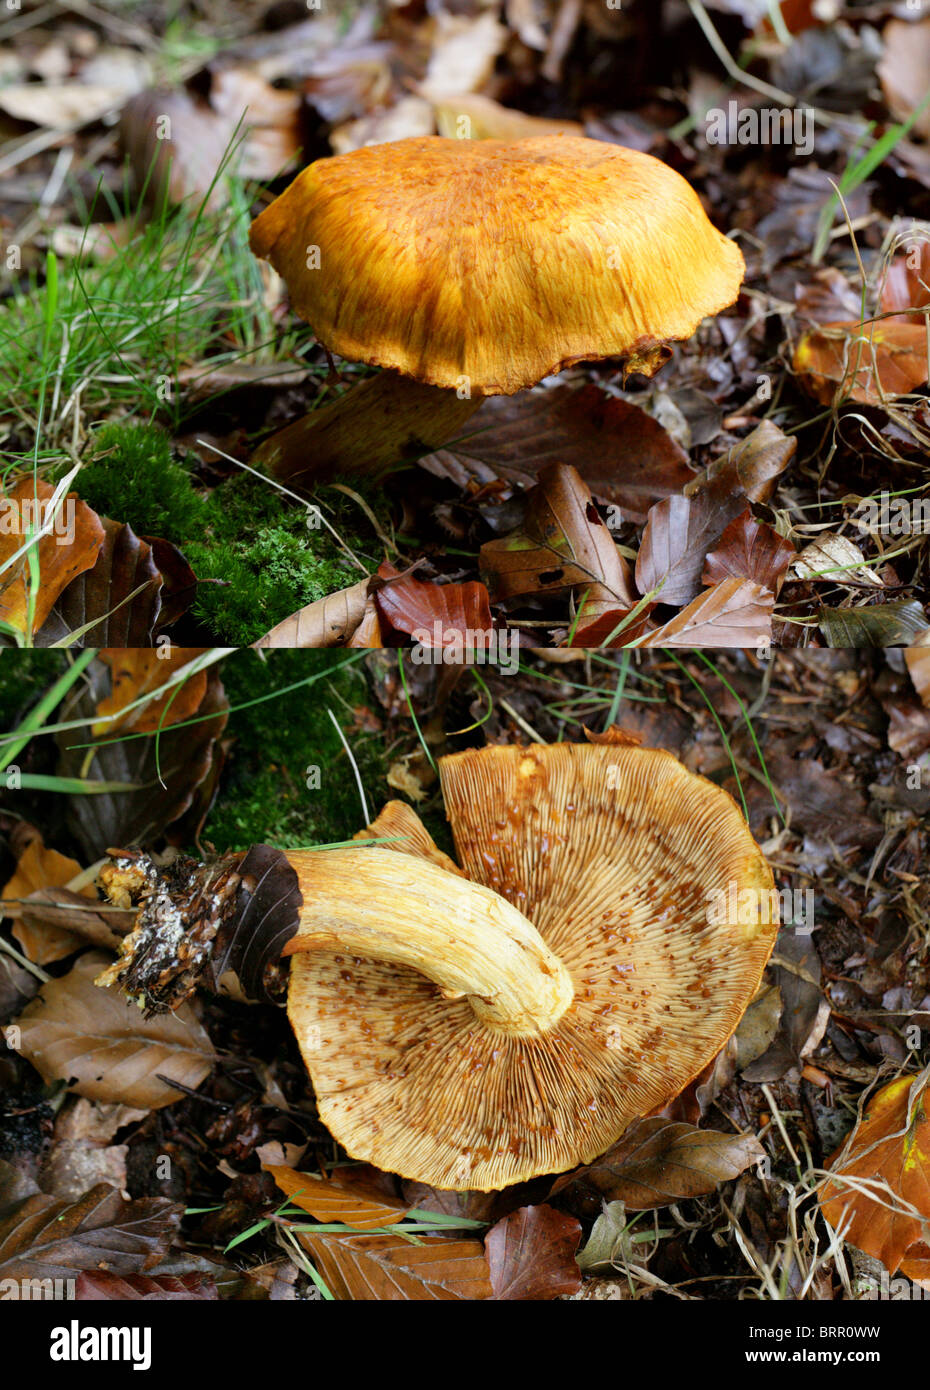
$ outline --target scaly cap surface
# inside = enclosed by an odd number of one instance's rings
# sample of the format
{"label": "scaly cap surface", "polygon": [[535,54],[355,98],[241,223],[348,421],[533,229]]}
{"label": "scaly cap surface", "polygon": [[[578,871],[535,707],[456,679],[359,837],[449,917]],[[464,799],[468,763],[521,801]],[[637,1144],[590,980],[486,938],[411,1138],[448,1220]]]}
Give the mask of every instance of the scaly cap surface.
{"label": "scaly cap surface", "polygon": [[660,343],[691,337],[702,319],[735,302],[745,269],[740,249],[711,225],[692,187],[667,164],[635,150],[579,136],[545,136],[515,141],[415,138],[364,148],[312,163],[253,223],[249,241],[255,254],[268,260],[288,284],[292,304],[327,348],[349,360],[391,368],[434,386],[458,389],[464,378],[473,394],[511,394],[579,361],[617,356],[651,375],[663,361]]}

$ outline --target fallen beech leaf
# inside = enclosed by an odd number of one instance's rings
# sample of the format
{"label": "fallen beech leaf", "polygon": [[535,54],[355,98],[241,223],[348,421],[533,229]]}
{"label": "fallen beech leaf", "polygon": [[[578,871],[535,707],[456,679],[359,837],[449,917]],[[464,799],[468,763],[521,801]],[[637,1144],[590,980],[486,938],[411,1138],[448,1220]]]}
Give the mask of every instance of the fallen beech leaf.
{"label": "fallen beech leaf", "polygon": [[426,647],[441,647],[455,641],[470,642],[485,647],[484,633],[489,637],[493,627],[487,587],[480,582],[440,584],[423,581],[410,574],[401,574],[386,561],[379,567],[378,576],[386,582],[374,593],[374,601],[380,617],[388,626]]}
{"label": "fallen beech leaf", "polygon": [[632,1252],[629,1227],[630,1223],[623,1201],[604,1203],[602,1210],[593,1223],[590,1234],[583,1248],[578,1252],[577,1261],[580,1269],[587,1275],[597,1272],[607,1273],[628,1258]]}
{"label": "fallen beech leaf", "polygon": [[[48,646],[78,632],[82,633],[78,644],[120,647],[151,646],[157,626],[168,620],[168,613],[162,614],[163,577],[155,560],[152,546],[135,535],[130,526],[103,518],[103,542],[93,566],[70,582],[58,598],[36,639],[37,645]],[[185,603],[170,614],[174,619],[187,607]]]}
{"label": "fallen beech leaf", "polygon": [[[161,630],[176,622],[188,609],[196,596],[198,581],[186,559],[177,546],[160,537],[141,537],[142,543],[150,547],[151,559],[160,574],[161,587],[158,591],[158,610],[156,616],[157,628]],[[127,641],[111,643],[109,637],[97,636],[102,645],[130,646],[135,644]],[[95,627],[95,632],[100,633],[105,629]]]}
{"label": "fallen beech leaf", "polygon": [[[142,733],[167,728],[194,715],[206,694],[207,670],[191,674],[183,683],[175,683],[157,698],[151,698],[138,708],[121,713],[142,697],[158,691],[184,667],[206,653],[207,649],[171,647],[166,652],[159,649],[106,649],[99,652],[100,659],[111,671],[111,691],[96,707],[101,718],[91,728],[94,737],[110,737],[118,730]],[[115,719],[102,717],[118,715]]]}
{"label": "fallen beech leaf", "polygon": [[762,986],[742,1017],[734,1036],[736,1047],[735,1063],[739,1070],[743,1070],[766,1053],[775,1039],[783,1010],[783,1003],[780,991],[775,984]]}
{"label": "fallen beech leaf", "polygon": [[524,524],[509,535],[482,545],[478,565],[494,599],[502,600],[534,594],[576,591],[581,599],[580,618],[585,623],[605,612],[629,611],[636,603],[626,565],[585,484],[574,467],[557,464],[542,469],[537,485],[527,494]]}
{"label": "fallen beech leaf", "polygon": [[[873,848],[882,838],[882,827],[868,813],[868,802],[851,777],[828,768],[813,756],[801,758],[776,747],[767,759],[770,775],[782,801],[791,808],[792,830],[803,834],[812,856],[827,851],[831,844],[841,847],[853,847],[861,851]],[[797,940],[811,946],[811,938],[798,935]],[[770,815],[771,801],[767,800],[765,814]],[[779,953],[783,954],[788,948],[780,946]]]}
{"label": "fallen beech leaf", "polygon": [[[141,91],[123,106],[120,121],[120,139],[148,200],[157,206],[164,200],[174,203],[205,198],[211,208],[221,207],[226,199],[226,180],[216,177],[235,139],[234,163],[243,177],[264,181],[277,177],[295,156],[301,143],[299,93],[275,89],[259,75],[243,67],[226,67],[213,70],[208,98],[182,88]],[[162,138],[167,120],[168,138]]]}
{"label": "fallen beech leaf", "polygon": [[103,911],[97,897],[92,899],[60,886],[34,890],[21,903],[18,909],[11,906],[6,914],[12,917],[18,913],[18,921],[36,932],[46,933],[50,930],[65,932],[76,938],[77,944],[91,944],[110,950],[118,949],[122,935],[132,927],[132,914],[110,909]]}
{"label": "fallen beech leaf", "polygon": [[[57,771],[64,776],[82,776],[87,780],[135,784],[138,790],[73,796],[68,799],[67,824],[90,862],[99,858],[113,845],[129,847],[155,839],[196,808],[198,824],[184,823],[184,844],[193,840],[210,804],[201,794],[202,784],[211,796],[216,786],[210,775],[221,753],[220,738],[228,717],[228,703],[215,665],[208,670],[206,693],[196,712],[196,722],[168,728],[158,736],[109,740],[108,733],[91,749],[76,746],[87,742],[86,730],[64,731],[55,736],[60,755]],[[110,672],[101,660],[89,665],[82,683],[65,702],[62,712],[63,719],[94,718],[110,690]]]}
{"label": "fallen beech leaf", "polygon": [[74,1093],[105,1102],[117,1102],[143,1109],[159,1108],[177,1100],[182,1093],[159,1078],[158,1072],[194,1090],[211,1071],[214,1061],[213,1047],[189,1005],[147,1021],[137,1007],[115,991],[97,988],[92,981],[108,960],[102,953],[92,952],[82,956],[68,974],[43,984],[38,996],[16,1020],[21,1032],[21,1052],[47,1080],[66,1080]]}
{"label": "fallen beech leaf", "polygon": [[0,109],[13,118],[47,128],[65,130],[98,121],[104,116],[119,109],[125,100],[126,92],[124,88],[90,84],[77,81],[57,81],[45,83],[10,83],[0,88]]}
{"label": "fallen beech leaf", "polygon": [[642,523],[651,504],[682,489],[694,478],[686,452],[653,417],[628,401],[611,396],[592,383],[576,389],[565,385],[486,399],[469,433],[463,433],[454,445],[421,460],[421,465],[440,476],[449,476],[450,463],[486,482],[488,466],[496,476],[530,488],[544,468],[558,463],[573,466],[596,498],[619,507],[625,520]]}
{"label": "fallen beech leaf", "polygon": [[419,85],[419,94],[431,101],[442,100],[452,94],[472,92],[482,87],[491,75],[495,60],[507,43],[510,31],[499,22],[495,12],[487,10],[475,17],[442,10],[436,14],[432,49],[425,78]]}
{"label": "fallen beech leaf", "polygon": [[313,1235],[302,1232],[298,1238],[336,1299],[342,1301],[441,1301],[486,1299],[493,1296],[488,1267],[482,1244],[473,1240],[451,1240],[443,1237],[421,1236],[416,1246],[401,1237],[388,1234],[364,1235]]}
{"label": "fallen beech leaf", "polygon": [[889,262],[881,289],[880,304],[882,311],[902,315],[903,322],[916,322],[915,316],[904,312],[913,308],[927,308],[930,304],[930,228],[925,222],[922,226],[924,239],[918,240],[917,235],[905,254],[896,256]]}
{"label": "fallen beech leaf", "polygon": [[879,588],[883,587],[881,579],[864,562],[862,551],[847,537],[825,533],[808,546],[793,560],[792,571],[801,579],[840,583],[846,580]]}
{"label": "fallen beech leaf", "polygon": [[642,594],[653,594],[659,603],[684,604],[699,596],[705,559],[711,546],[721,538],[726,528],[746,510],[747,501],[763,502],[771,495],[777,479],[796,452],[796,443],[766,420],[745,439],[689,483],[683,495],[668,498],[651,507],[636,560],[636,584]]}
{"label": "fallen beech leaf", "polygon": [[8,568],[4,569],[26,542],[29,532],[39,529],[50,520],[49,505],[55,490],[48,482],[28,476],[19,478],[0,498],[0,620],[25,634],[28,624],[30,569],[37,564],[40,578],[31,625],[32,634],[41,628],[58,598],[76,576],[93,567],[103,544],[104,534],[102,523],[93,511],[72,492],[62,499],[52,529]]}
{"label": "fallen beech leaf", "polygon": [[301,94],[297,91],[275,87],[255,68],[244,65],[215,63],[210,68],[209,108],[226,124],[228,142],[236,130],[244,133],[240,171],[242,177],[262,181],[279,177],[282,171],[298,154],[303,140],[300,122]]}
{"label": "fallen beech leaf", "polygon": [[[475,92],[449,96],[443,95],[433,102],[439,134],[448,138],[516,140],[538,136],[558,134],[584,136],[585,130],[581,123],[570,120],[555,120],[529,115],[521,111],[506,107],[489,97]],[[466,134],[462,134],[463,122],[467,122]]]}
{"label": "fallen beech leaf", "polygon": [[[62,887],[82,871],[78,862],[44,846],[42,835],[30,827],[20,827],[19,843],[22,847],[14,873],[3,889],[2,899],[25,900],[40,889]],[[65,958],[83,944],[83,938],[67,928],[37,921],[24,912],[20,901],[12,930],[27,957],[40,966]],[[97,903],[97,895],[92,885],[88,884],[81,891],[81,897]],[[29,838],[24,844],[23,828]]]}
{"label": "fallen beech leaf", "polygon": [[0,957],[0,1021],[6,1022],[19,1013],[37,992],[39,983],[35,976],[23,969],[6,954]]}
{"label": "fallen beech leaf", "polygon": [[[831,1176],[822,1185],[819,1200],[824,1217],[835,1230],[844,1225],[846,1241],[882,1262],[893,1275],[914,1246],[926,1245],[930,1212],[930,1115],[928,1111],[929,1068],[920,1073],[899,1078],[875,1092],[847,1142],[830,1159]],[[870,1187],[853,1186],[850,1180],[876,1184]],[[896,1209],[907,1203],[918,1214]],[[923,1258],[921,1250],[913,1258]]]}
{"label": "fallen beech leaf", "polygon": [[882,701],[889,716],[888,743],[890,748],[909,763],[915,763],[930,752],[930,709],[912,701],[906,703]]}
{"label": "fallen beech leaf", "polygon": [[[925,100],[927,93],[927,74],[930,69],[930,20],[925,19],[915,22],[893,19],[887,23],[882,31],[883,54],[876,69],[888,107],[897,120],[905,122]],[[912,127],[913,132],[930,138],[930,109],[925,108]]]}
{"label": "fallen beech leaf", "polygon": [[[688,603],[699,592],[701,572],[708,547],[720,532],[726,513],[702,507],[689,497],[678,495],[663,500],[651,507],[637,557],[635,573],[637,586],[643,594],[651,595],[657,602],[673,605]],[[743,500],[734,498],[731,505],[736,505]]]}
{"label": "fallen beech leaf", "polygon": [[925,385],[928,379],[927,335],[924,323],[893,318],[868,322],[830,323],[802,336],[795,351],[793,365],[800,384],[819,402],[827,406],[839,406],[853,402],[869,405],[881,405],[884,399],[908,394]]}
{"label": "fallen beech leaf", "polygon": [[112,1187],[99,1183],[74,1203],[39,1193],[3,1204],[0,1210],[0,1279],[69,1279],[85,1271],[107,1270],[110,1274],[123,1276],[139,1274],[158,1265],[178,1229],[183,1208],[161,1198],[126,1200]]}
{"label": "fallen beech leaf", "polygon": [[730,577],[700,595],[660,628],[629,644],[638,647],[718,646],[723,647],[765,647],[770,644],[774,597],[771,591],[749,581]]}
{"label": "fallen beech leaf", "polygon": [[369,633],[369,637],[378,639],[358,642],[351,640],[359,635],[367,615],[376,612],[369,597],[370,580],[366,578],[351,586],[315,601],[281,621],[253,644],[255,648],[278,647],[322,648],[342,646],[382,646],[380,631]]}
{"label": "fallen beech leaf", "polygon": [[645,604],[636,616],[632,616],[633,610],[605,607],[592,621],[576,623],[570,631],[570,647],[588,649],[598,647],[612,649],[621,648],[631,644],[634,639],[649,631],[652,626],[649,616],[655,604],[650,602]]}
{"label": "fallen beech leaf", "polygon": [[827,322],[836,322],[855,318],[861,311],[861,296],[837,267],[821,267],[813,272],[812,280],[808,283],[795,285],[795,296],[796,312],[798,319],[816,327]]}
{"label": "fallen beech leaf", "polygon": [[206,400],[241,387],[262,387],[269,390],[280,390],[300,386],[309,376],[308,368],[277,363],[223,362],[214,366],[208,358],[207,361],[182,368],[177,374],[178,386],[184,386],[187,402]]}
{"label": "fallen beech leaf", "polygon": [[293,1203],[322,1223],[339,1223],[351,1226],[361,1231],[392,1224],[402,1219],[407,1214],[408,1206],[398,1201],[389,1202],[372,1186],[359,1181],[324,1179],[311,1174],[300,1173],[289,1167],[263,1163],[264,1170],[269,1172],[280,1189],[289,1196]]}
{"label": "fallen beech leaf", "polygon": [[123,1275],[95,1270],[81,1272],[75,1283],[75,1300],[80,1301],[193,1301],[216,1300],[219,1296],[215,1281],[201,1272],[178,1275],[151,1275],[137,1274]]}
{"label": "fallen beech leaf", "polygon": [[386,108],[381,108],[332,129],[328,135],[329,143],[335,155],[344,154],[368,145],[392,142],[406,138],[432,136],[435,132],[435,123],[431,103],[420,96],[408,95]]}
{"label": "fallen beech leaf", "polygon": [[[740,1055],[739,1065],[747,1081],[762,1083],[781,1079],[794,1066],[800,1067],[803,1052],[825,1006],[824,998],[820,985],[822,966],[815,946],[810,937],[788,931],[781,937],[772,969],[773,988],[758,1009],[751,1005],[737,1031],[737,1042]],[[753,1057],[749,1055],[765,1035],[772,1016],[777,1011],[776,1028],[768,1044]],[[802,819],[814,818],[810,812]]]}
{"label": "fallen beech leaf", "polygon": [[770,526],[756,519],[747,508],[726,527],[715,549],[706,556],[702,578],[705,584],[716,584],[729,577],[748,579],[777,595],[783,575],[795,556],[794,547]]}
{"label": "fallen beech leaf", "polygon": [[927,626],[927,614],[917,600],[893,600],[885,603],[853,608],[822,608],[818,614],[818,623],[829,647],[877,647],[908,646]]}
{"label": "fallen beech leaf", "polygon": [[220,979],[230,970],[237,976],[246,997],[265,1003],[277,1002],[268,991],[267,980],[269,971],[280,959],[287,943],[298,931],[301,897],[296,873],[283,852],[271,846],[260,844],[251,846],[240,862],[236,870],[242,880],[237,897],[237,911],[233,923],[219,927],[213,948],[210,969],[214,989],[218,988]]}
{"label": "fallen beech leaf", "polygon": [[501,1220],[486,1234],[485,1247],[495,1300],[537,1300],[552,1299],[577,1292],[581,1285],[581,1275],[575,1258],[582,1234],[580,1222],[548,1205],[521,1207]]}
{"label": "fallen beech leaf", "polygon": [[598,1160],[556,1180],[552,1193],[570,1194],[573,1205],[579,1202],[587,1209],[600,1210],[600,1201],[623,1201],[629,1210],[644,1210],[712,1192],[721,1182],[731,1180],[764,1157],[764,1150],[754,1135],[724,1134],[657,1117],[634,1122],[617,1142]]}
{"label": "fallen beech leaf", "polygon": [[930,1245],[922,1242],[917,1242],[909,1248],[907,1254],[899,1267],[900,1273],[920,1285],[925,1289],[930,1290]]}
{"label": "fallen beech leaf", "polygon": [[765,503],[772,495],[778,478],[792,460],[797,450],[797,440],[786,435],[771,420],[763,420],[750,434],[726,454],[712,463],[686,487],[685,494],[690,497],[718,493],[726,489],[732,491],[740,490],[750,502]]}
{"label": "fallen beech leaf", "polygon": [[351,35],[344,44],[337,42],[312,62],[309,76],[302,81],[303,96],[325,122],[337,125],[361,114],[381,107],[390,99],[392,87],[391,60],[395,53],[392,44],[376,40],[353,41]]}
{"label": "fallen beech leaf", "polygon": [[912,682],[922,703],[926,708],[930,710],[930,649],[914,647],[904,651],[904,659]]}

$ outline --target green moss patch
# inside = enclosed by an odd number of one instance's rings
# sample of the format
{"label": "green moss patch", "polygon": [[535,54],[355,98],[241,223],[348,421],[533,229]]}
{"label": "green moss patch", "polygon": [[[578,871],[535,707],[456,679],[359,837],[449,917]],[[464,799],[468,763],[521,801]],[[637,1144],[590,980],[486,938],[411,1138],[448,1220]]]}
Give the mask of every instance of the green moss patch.
{"label": "green moss patch", "polygon": [[[328,712],[330,708],[344,731],[360,771],[371,815],[375,816],[391,793],[385,782],[387,763],[381,735],[355,726],[352,710],[372,703],[364,665],[356,656],[330,652],[273,650],[264,656],[251,652],[236,653],[224,662],[221,675],[233,709],[227,731],[235,739],[203,837],[219,850],[240,849],[262,841],[287,849],[350,839],[364,824],[360,798],[352,767]],[[275,692],[288,690],[260,703],[251,703]]]}
{"label": "green moss patch", "polygon": [[[179,545],[201,583],[192,612],[224,646],[247,645],[296,610],[358,580],[360,573],[328,530],[316,523],[307,511],[252,474],[237,475],[207,493],[198,490],[189,471],[173,455],[168,436],[156,426],[135,422],[108,423],[95,435],[91,459],[78,476],[75,489],[97,512],[129,523],[137,534],[161,537]],[[327,518],[364,563],[376,565],[379,557],[371,542],[354,534],[361,514],[356,505],[338,493],[327,497]],[[365,499],[376,512],[387,511],[381,489],[370,488]]]}

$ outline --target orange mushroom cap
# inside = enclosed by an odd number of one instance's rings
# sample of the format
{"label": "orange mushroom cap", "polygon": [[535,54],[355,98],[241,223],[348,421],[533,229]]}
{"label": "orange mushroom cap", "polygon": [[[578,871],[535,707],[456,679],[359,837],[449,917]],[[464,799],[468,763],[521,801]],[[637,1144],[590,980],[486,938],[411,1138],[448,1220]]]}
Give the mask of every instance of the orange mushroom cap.
{"label": "orange mushroom cap", "polygon": [[399,837],[393,847],[288,854],[303,893],[300,927],[285,949],[292,955],[288,1010],[326,1125],[352,1156],[441,1188],[490,1190],[593,1160],[616,1140],[630,1122],[667,1103],[713,1058],[731,1035],[755,991],[778,931],[772,874],[732,798],[664,751],[611,744],[484,748],[444,758],[439,766],[445,803],[463,873],[451,871],[410,808],[392,802],[365,835]]}
{"label": "orange mushroom cap", "polygon": [[255,254],[268,260],[288,284],[292,305],[329,349],[347,359],[397,370],[424,383],[484,395],[511,394],[579,361],[617,356],[650,375],[662,364],[664,342],[691,337],[701,320],[735,302],[745,267],[738,246],[712,227],[692,187],[667,164],[633,149],[580,137],[554,135],[514,141],[412,138],[315,161],[253,222],[249,241]]}

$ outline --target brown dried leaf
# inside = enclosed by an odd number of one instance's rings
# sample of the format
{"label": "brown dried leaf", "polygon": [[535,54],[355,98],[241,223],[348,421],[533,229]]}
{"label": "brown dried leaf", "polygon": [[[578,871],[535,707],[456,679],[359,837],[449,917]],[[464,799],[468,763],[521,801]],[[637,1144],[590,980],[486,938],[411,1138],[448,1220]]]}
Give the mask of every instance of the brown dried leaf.
{"label": "brown dried leaf", "polygon": [[47,646],[85,628],[77,645],[108,645],[114,647],[148,646],[152,644],[156,627],[162,618],[161,603],[162,576],[153,557],[152,547],[135,535],[130,526],[103,517],[103,543],[94,565],[71,582],[57,600],[36,638],[36,645]]}
{"label": "brown dried leaf", "polygon": [[[448,138],[517,140],[545,135],[565,134],[584,137],[585,129],[581,123],[569,120],[556,120],[529,115],[522,111],[506,107],[487,96],[473,92],[450,96],[443,95],[433,103],[439,134]],[[461,135],[463,118],[468,124],[468,135]]]}
{"label": "brown dried leaf", "polygon": [[[897,120],[905,122],[926,99],[928,86],[927,75],[930,70],[930,19],[923,19],[916,23],[906,20],[892,19],[885,26],[882,32],[884,51],[876,69],[888,107]],[[912,128],[917,133],[930,138],[930,109],[925,109]]]}
{"label": "brown dried leaf", "polygon": [[784,471],[796,451],[796,441],[787,437],[771,421],[763,421],[750,435],[691,482],[681,496],[671,497],[651,507],[636,562],[636,582],[641,593],[654,593],[659,603],[686,604],[700,594],[701,578],[707,551],[746,508],[747,501],[761,502],[769,499],[779,475]]}
{"label": "brown dried leaf", "polygon": [[[24,900],[39,889],[62,887],[82,871],[78,862],[45,847],[41,834],[29,827],[27,833],[29,837],[19,855],[15,872],[3,889],[2,899]],[[83,938],[71,930],[36,919],[24,911],[21,901],[13,905],[16,916],[12,930],[29,959],[40,965],[63,959],[83,944]],[[98,902],[95,890],[88,884],[81,891],[81,897]],[[25,838],[21,834],[19,844]]]}
{"label": "brown dried leaf", "polygon": [[767,502],[774,490],[778,478],[785,470],[797,451],[797,440],[788,436],[773,422],[765,419],[750,434],[726,454],[712,463],[686,487],[685,492],[688,497],[700,496],[705,493],[719,494],[725,491],[741,491],[749,501],[759,503]]}
{"label": "brown dried leaf", "polygon": [[209,1039],[188,1004],[176,1011],[147,1021],[138,1008],[116,992],[96,987],[93,981],[108,959],[96,951],[81,957],[66,976],[48,981],[16,1021],[21,1031],[21,1051],[47,1081],[66,1080],[74,1093],[105,1102],[117,1102],[143,1109],[159,1108],[177,1100],[181,1093],[158,1075],[181,1082],[194,1090],[211,1071],[215,1056]]}
{"label": "brown dried leaf", "polygon": [[[134,784],[139,790],[69,797],[67,825],[90,861],[100,858],[112,845],[130,846],[151,842],[196,805],[201,822],[210,804],[199,793],[202,784],[215,791],[211,775],[215,760],[220,756],[220,738],[227,720],[228,703],[215,665],[208,672],[206,695],[197,710],[197,723],[169,728],[156,739],[155,735],[110,741],[107,734],[90,750],[76,746],[88,742],[82,730],[56,734],[60,755],[57,771],[62,775]],[[95,660],[87,669],[84,682],[63,705],[63,719],[92,718],[110,690],[110,673],[103,663]],[[198,826],[185,823],[185,840],[195,838]]]}
{"label": "brown dried leaf", "polygon": [[891,749],[901,757],[911,762],[915,762],[926,754],[930,748],[930,710],[914,702],[888,704],[886,701],[886,707],[889,717],[888,742]]}
{"label": "brown dried leaf", "polygon": [[725,1134],[659,1118],[637,1120],[601,1158],[557,1180],[552,1193],[570,1193],[573,1205],[580,1201],[585,1207],[599,1210],[600,1201],[623,1201],[629,1210],[644,1210],[712,1192],[719,1183],[736,1178],[741,1172],[764,1157],[764,1150],[754,1135]]}
{"label": "brown dried leaf", "polygon": [[379,567],[378,577],[386,582],[375,591],[374,602],[383,623],[426,647],[444,646],[455,640],[481,642],[483,634],[491,632],[493,626],[487,588],[483,583],[475,581],[460,583],[438,584],[420,580],[410,573],[401,574],[386,561]]}
{"label": "brown dried leaf", "polygon": [[155,1275],[133,1274],[123,1276],[109,1272],[95,1270],[82,1272],[75,1282],[75,1300],[80,1301],[194,1301],[215,1300],[219,1297],[215,1281],[204,1274],[194,1273],[179,1275]]}
{"label": "brown dried leaf", "polygon": [[575,1259],[582,1233],[580,1222],[548,1205],[521,1207],[501,1220],[486,1235],[485,1248],[495,1300],[545,1300],[575,1293],[581,1288],[581,1274]]}
{"label": "brown dried leaf", "polygon": [[454,447],[443,452],[447,459],[432,454],[420,463],[440,476],[448,474],[450,462],[486,481],[488,467],[499,477],[528,488],[537,481],[543,469],[558,464],[573,465],[591,492],[602,501],[618,506],[627,520],[642,523],[650,506],[661,498],[679,492],[694,478],[685,452],[656,420],[628,401],[610,396],[592,383],[578,389],[563,385],[540,391],[523,391],[512,397],[498,396],[485,400],[472,433],[462,435]]}
{"label": "brown dried leaf", "polygon": [[912,682],[922,703],[926,708],[930,709],[930,648],[923,648],[914,647],[905,649],[903,656]]}
{"label": "brown dried leaf", "polygon": [[426,1235],[415,1246],[401,1236],[385,1235],[315,1235],[301,1233],[299,1238],[335,1298],[341,1301],[442,1301],[487,1299],[493,1296],[489,1272],[482,1244],[474,1240],[454,1240]]}
{"label": "brown dried leaf", "polygon": [[370,1184],[346,1179],[325,1179],[312,1174],[300,1173],[287,1166],[263,1164],[263,1169],[271,1174],[279,1188],[290,1197],[291,1201],[319,1221],[326,1223],[342,1223],[361,1231],[392,1224],[404,1218],[408,1209],[407,1205],[398,1201],[389,1201]]}
{"label": "brown dried leaf", "polygon": [[770,644],[774,597],[771,591],[749,581],[731,577],[714,586],[698,597],[661,628],[630,644],[639,647],[703,647],[765,647]]}
{"label": "brown dried leaf", "polygon": [[925,1289],[930,1290],[930,1244],[918,1242],[909,1248],[906,1256],[899,1267],[900,1273],[920,1285]]}
{"label": "brown dried leaf", "polygon": [[108,1270],[112,1275],[137,1275],[159,1264],[178,1228],[183,1208],[159,1197],[128,1201],[109,1185],[99,1184],[73,1202],[38,1193],[0,1207],[0,1279],[68,1279],[86,1271]]}
{"label": "brown dried leaf", "polygon": [[[19,921],[35,932],[65,932],[77,938],[79,944],[87,943],[111,950],[117,949],[123,933],[132,927],[132,914],[109,909],[100,911],[101,905],[96,898],[92,900],[63,887],[38,889],[25,898],[19,909]],[[16,910],[11,907],[8,915],[13,916]]]}
{"label": "brown dried leaf", "polygon": [[[125,713],[127,707],[144,696],[158,691],[187,664],[204,655],[207,649],[171,647],[165,649],[106,649],[99,652],[100,659],[111,671],[111,691],[98,703],[97,712],[102,718],[93,725],[91,731],[94,737],[111,736],[117,731],[143,733],[167,728],[194,715],[206,694],[207,670],[195,672],[182,683],[175,683],[157,698],[151,698],[138,708]],[[115,719],[102,717],[118,715]]]}
{"label": "brown dried leaf", "polygon": [[257,73],[243,67],[227,67],[214,70],[208,99],[183,87],[140,92],[123,106],[120,121],[121,141],[140,187],[144,186],[148,200],[155,205],[207,198],[209,207],[220,208],[226,200],[225,180],[216,177],[235,138],[236,148],[235,163],[243,176],[265,181],[276,177],[295,155],[301,143],[299,119],[300,94],[274,88]]}
{"label": "brown dried leaf", "polygon": [[[825,999],[820,986],[822,970],[820,958],[812,938],[789,926],[780,933],[772,963],[775,997],[768,996],[769,1021],[777,1008],[778,1015],[774,1034],[768,1045],[753,1058],[746,1054],[740,1063],[744,1078],[751,1082],[762,1083],[780,1079],[793,1067],[800,1066],[802,1053],[821,1014]],[[740,1026],[742,1047],[747,1041],[743,1025],[752,1026],[751,1007]],[[765,1032],[764,1022],[760,1031]]]}
{"label": "brown dried leaf", "polygon": [[892,318],[881,321],[831,323],[802,336],[795,351],[793,365],[800,384],[820,403],[829,406],[855,403],[880,406],[885,398],[908,394],[925,385],[928,379],[927,334],[923,323]]}
{"label": "brown dried leaf", "polygon": [[794,547],[770,526],[756,519],[748,508],[729,524],[722,534],[715,550],[706,556],[702,578],[704,584],[716,584],[729,577],[748,579],[777,595],[783,575],[795,556]]}
{"label": "brown dried leaf", "polygon": [[[376,611],[369,595],[371,581],[367,577],[354,585],[313,602],[283,620],[253,644],[255,648],[278,647],[322,648],[344,646],[382,646],[380,630],[371,630],[370,618],[374,618],[374,629],[378,628]],[[363,628],[368,628],[365,641],[355,641],[361,634]]]}
{"label": "brown dried leaf", "polygon": [[[848,1242],[882,1262],[892,1275],[912,1249],[914,1259],[923,1261],[930,1220],[930,1114],[928,1110],[929,1068],[920,1074],[901,1076],[874,1094],[846,1144],[831,1159],[832,1174],[821,1189],[820,1204],[824,1217],[834,1229],[847,1226],[845,1237]],[[878,1184],[871,1189],[850,1186],[846,1179]],[[901,1209],[903,1203],[916,1210],[917,1214]]]}
{"label": "brown dried leaf", "polygon": [[[905,254],[893,257],[887,269],[881,291],[880,306],[883,312],[901,313],[912,308],[926,308],[930,303],[930,239],[919,240],[915,239]],[[916,321],[912,315],[905,315],[904,321]],[[925,237],[928,224],[923,224]]]}
{"label": "brown dried leaf", "polygon": [[479,567],[495,601],[535,594],[577,591],[582,600],[579,617],[585,623],[605,612],[628,611],[635,603],[628,568],[576,468],[556,463],[541,470],[538,484],[528,493],[525,519],[521,528],[480,548]]}
{"label": "brown dried leaf", "polygon": [[[25,634],[30,621],[28,616],[30,568],[38,565],[40,582],[32,617],[31,633],[36,633],[44,624],[58,598],[75,577],[93,567],[103,544],[104,532],[100,518],[75,494],[71,493],[61,502],[56,523],[34,546],[0,574],[0,621]],[[49,519],[48,506],[55,489],[45,480],[20,477],[0,498],[0,567],[10,561],[26,542],[29,532],[37,530]]]}

